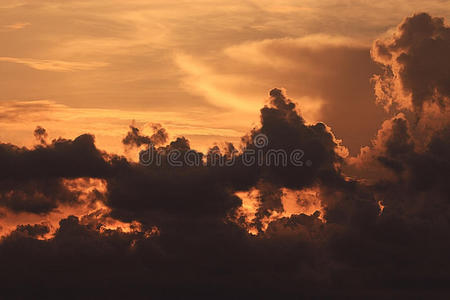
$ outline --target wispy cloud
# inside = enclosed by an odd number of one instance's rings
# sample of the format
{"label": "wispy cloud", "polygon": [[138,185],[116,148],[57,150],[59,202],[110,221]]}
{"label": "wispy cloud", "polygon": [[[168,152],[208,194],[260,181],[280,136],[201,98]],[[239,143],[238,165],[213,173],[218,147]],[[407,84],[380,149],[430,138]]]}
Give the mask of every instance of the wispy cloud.
{"label": "wispy cloud", "polygon": [[109,64],[102,62],[76,62],[56,60],[37,59],[29,58],[0,57],[0,61],[7,62],[22,64],[34,69],[39,70],[63,72],[90,70],[106,66]]}
{"label": "wispy cloud", "polygon": [[19,30],[31,25],[31,23],[25,22],[19,22],[15,23],[2,26],[4,30],[11,31],[15,30]]}

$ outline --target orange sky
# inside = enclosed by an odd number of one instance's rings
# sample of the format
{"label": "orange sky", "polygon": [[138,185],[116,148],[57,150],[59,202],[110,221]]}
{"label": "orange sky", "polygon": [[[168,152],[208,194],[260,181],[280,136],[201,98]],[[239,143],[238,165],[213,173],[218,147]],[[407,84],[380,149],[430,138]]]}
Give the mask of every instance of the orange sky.
{"label": "orange sky", "polygon": [[[33,142],[32,130],[38,125],[45,127],[52,139],[61,136],[71,138],[86,132],[95,134],[100,148],[122,153],[121,140],[133,119],[141,127],[150,122],[163,124],[172,138],[182,135],[187,136],[194,147],[204,150],[215,142],[236,141],[258,122],[259,109],[265,102],[269,90],[274,87],[286,88],[290,96],[299,103],[303,114],[308,121],[326,121],[355,155],[359,147],[367,144],[386,115],[374,103],[370,77],[377,69],[370,59],[369,50],[374,39],[392,29],[405,16],[419,10],[445,17],[450,17],[449,1],[347,1],[267,1],[211,1],[134,0],[60,1],[2,0],[0,6],[0,70],[2,78],[0,85],[0,141],[28,145]],[[356,73],[358,81],[348,80]]]}
{"label": "orange sky", "polygon": [[86,297],[184,299],[274,298],[369,299],[395,295],[407,300],[423,293],[425,299],[449,295],[450,169],[450,0],[0,0],[0,267],[0,297],[21,298]]}

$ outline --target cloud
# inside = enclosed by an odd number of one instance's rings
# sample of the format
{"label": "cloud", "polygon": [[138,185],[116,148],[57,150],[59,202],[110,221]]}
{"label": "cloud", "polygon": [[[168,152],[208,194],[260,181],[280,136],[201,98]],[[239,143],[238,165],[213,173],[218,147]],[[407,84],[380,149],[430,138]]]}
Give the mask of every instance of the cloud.
{"label": "cloud", "polygon": [[27,236],[34,237],[42,237],[49,233],[50,229],[49,228],[46,224],[36,224],[32,225],[28,224],[26,225],[21,225],[17,226],[16,230],[11,234],[13,235],[17,233],[22,233]]}
{"label": "cloud", "polygon": [[[447,47],[449,29],[440,18],[434,18],[427,14],[421,13],[409,17],[404,20],[391,40],[379,40],[374,43],[374,57],[386,66],[385,74],[375,78],[378,82],[377,89],[388,86],[398,90],[393,93],[378,94],[380,102],[384,101],[398,115],[384,122],[371,146],[363,149],[358,157],[349,161],[358,168],[366,170],[358,175],[373,180],[374,195],[380,199],[384,206],[383,214],[393,222],[408,222],[412,220],[427,222],[436,218],[446,218],[447,210],[442,208],[446,206],[449,191],[447,184],[450,163],[448,154],[444,154],[449,149],[448,136],[450,127],[448,93],[445,83],[449,78],[441,71],[441,66],[445,67],[447,59],[446,51],[441,51]],[[447,225],[434,230],[448,230]],[[430,225],[429,230],[435,226]]]}
{"label": "cloud", "polygon": [[138,148],[143,145],[155,145],[155,146],[163,144],[167,142],[168,136],[166,129],[162,128],[160,124],[152,124],[151,126],[153,130],[153,134],[150,136],[141,135],[140,130],[132,125],[130,125],[130,130],[127,135],[122,141],[125,146],[129,146],[133,147],[134,146]]}
{"label": "cloud", "polygon": [[[409,296],[411,283],[417,286],[413,293],[426,292],[429,287],[442,289],[447,265],[443,263],[449,246],[442,236],[448,230],[446,223],[421,223],[432,218],[445,218],[444,201],[435,199],[436,208],[421,211],[403,204],[395,191],[408,191],[402,181],[390,180],[371,185],[347,178],[341,171],[344,161],[341,147],[329,128],[323,123],[308,125],[298,111],[297,105],[279,88],[270,91],[270,102],[261,109],[261,124],[243,138],[243,150],[262,149],[254,141],[257,135],[266,134],[270,147],[289,150],[293,147],[302,148],[312,165],[299,168],[278,168],[274,166],[243,166],[241,153],[232,167],[201,166],[197,167],[145,166],[128,161],[122,157],[105,155],[96,148],[92,137],[85,135],[73,140],[57,140],[30,150],[3,144],[6,154],[0,157],[6,178],[16,178],[15,182],[27,180],[35,183],[38,191],[47,185],[39,181],[43,178],[63,178],[96,177],[105,181],[106,191],[101,201],[107,209],[106,215],[94,211],[81,217],[69,216],[60,220],[58,227],[49,238],[35,238],[48,230],[34,225],[23,225],[3,238],[0,243],[0,262],[7,273],[0,281],[7,294],[25,281],[39,292],[54,296],[71,289],[76,294],[88,291],[93,295],[109,293],[139,296],[151,284],[153,296],[190,297],[192,293],[219,293],[226,298],[232,295],[265,295],[339,297],[354,293],[355,288],[374,289],[381,295],[392,293],[392,281],[402,296]],[[399,116],[390,128],[395,133],[382,140],[387,155],[400,159],[411,152],[403,119]],[[250,234],[241,216],[242,199],[236,196],[255,187],[259,189],[260,197],[254,212],[253,225],[259,230],[257,235]],[[319,205],[323,213],[288,213],[284,193],[288,192],[303,198],[307,207]],[[178,138],[168,145],[159,147],[160,152],[176,150],[186,153],[191,150],[187,139]],[[446,153],[445,138],[432,141],[427,156],[434,159],[434,153]],[[123,224],[130,224],[127,230],[105,228],[106,216]],[[431,190],[439,195],[444,184],[420,186],[424,193]],[[408,193],[411,203],[419,203],[423,196]],[[434,253],[424,263],[419,258],[424,254]],[[384,208],[382,214],[378,201],[382,195]],[[38,275],[42,278],[36,287],[32,284]],[[434,240],[423,248],[424,238]],[[39,198],[30,198],[31,203],[39,204]],[[33,252],[33,256],[24,256],[24,250]],[[7,167],[8,162],[20,168],[11,169]],[[25,274],[18,271],[26,266],[29,271]],[[305,197],[312,190],[316,190],[313,197]],[[123,286],[133,286],[131,290],[122,291]],[[341,274],[345,274],[345,283],[340,282]],[[382,276],[374,271],[381,268]],[[122,273],[130,274],[125,280]],[[212,284],[215,290],[207,290]],[[391,259],[397,255],[402,259]],[[317,291],[316,286],[325,287]]]}
{"label": "cloud", "polygon": [[[357,41],[350,42],[348,37],[316,34],[297,38],[283,38],[243,43],[226,48],[219,60],[208,60],[208,66],[199,58],[180,55],[176,60],[182,70],[186,72],[184,83],[188,92],[202,95],[214,104],[241,114],[246,113],[261,103],[261,99],[266,95],[259,93],[274,86],[283,87],[301,103],[302,112],[308,122],[313,123],[322,120],[332,126],[337,136],[345,141],[352,154],[356,154],[360,147],[369,144],[371,136],[375,134],[379,123],[387,117],[381,108],[376,106],[370,77],[381,69],[370,59],[370,46]],[[252,114],[248,117],[255,118]]]}
{"label": "cloud", "polygon": [[[110,210],[110,216],[122,222],[138,221],[142,225],[142,229],[126,233],[119,230],[99,230],[95,222],[81,223],[80,219],[72,216],[62,220],[53,236],[44,241],[33,238],[29,232],[33,227],[20,227],[1,240],[0,247],[0,260],[14,252],[20,257],[19,244],[26,244],[28,249],[36,253],[48,253],[36,260],[28,260],[24,263],[33,265],[32,270],[55,264],[60,266],[60,259],[66,256],[65,268],[85,269],[87,264],[95,261],[96,271],[88,277],[96,287],[98,278],[104,278],[105,270],[116,270],[112,274],[125,271],[119,265],[128,266],[136,278],[144,278],[143,284],[156,280],[154,294],[163,293],[157,279],[177,271],[171,282],[179,286],[189,278],[189,264],[196,263],[200,281],[190,281],[190,287],[200,288],[206,275],[217,268],[239,271],[239,280],[228,277],[221,279],[210,277],[221,291],[232,284],[231,292],[245,292],[243,282],[248,281],[247,264],[239,264],[256,255],[258,261],[268,259],[271,254],[287,261],[291,256],[283,250],[274,248],[272,238],[278,239],[275,225],[270,226],[264,239],[252,237],[245,229],[227,217],[241,206],[241,200],[233,194],[237,191],[248,189],[261,182],[263,205],[257,210],[258,219],[262,219],[272,210],[284,211],[278,188],[285,186],[298,190],[318,183],[336,185],[341,179],[338,170],[341,159],[336,152],[337,146],[332,134],[323,124],[307,125],[299,114],[295,105],[279,88],[270,92],[270,103],[261,110],[261,125],[244,138],[244,149],[255,149],[253,138],[258,134],[265,133],[272,142],[271,146],[288,150],[291,142],[297,140],[292,146],[304,148],[308,159],[314,160],[314,165],[303,168],[282,170],[275,167],[244,167],[240,155],[235,166],[229,168],[221,167],[176,168],[168,165],[144,167],[120,157],[110,158],[96,149],[91,136],[84,135],[72,140],[58,140],[31,150],[5,145],[5,156],[0,157],[5,175],[19,183],[24,180],[35,183],[37,192],[47,184],[38,181],[44,178],[64,178],[93,177],[105,179],[107,188],[105,203]],[[185,153],[190,150],[189,142],[183,138],[178,138],[167,146],[161,147],[161,151],[177,150]],[[52,277],[52,284],[64,289],[71,289],[80,278],[67,280],[60,276],[61,280]],[[315,215],[307,218],[292,216],[292,220],[301,224],[317,225]],[[300,253],[306,257],[314,257],[313,247],[306,243],[306,248],[299,248]],[[12,272],[10,279],[2,278],[2,282],[13,288],[19,274]],[[8,263],[2,259],[4,268],[20,267],[21,263],[13,259]],[[155,273],[149,277],[142,274],[149,262]],[[157,236],[145,233],[156,226],[161,233],[162,240]],[[68,249],[74,249],[84,257],[81,261],[70,255]],[[146,259],[142,271],[135,268],[141,259]],[[273,271],[255,265],[264,275]],[[260,250],[245,255],[247,246]],[[47,286],[49,277],[45,276],[41,286]],[[67,197],[57,196],[56,204]],[[305,239],[301,238],[293,243],[305,243]],[[8,168],[8,163],[19,167],[15,169]],[[34,204],[40,204],[39,198],[34,198]],[[123,257],[130,258],[122,265]],[[37,213],[45,212],[38,210],[27,210]],[[31,271],[28,275],[33,278],[35,274]],[[11,211],[16,208],[6,204]],[[269,264],[275,266],[275,262],[268,260]],[[310,268],[306,262],[301,267]],[[99,254],[103,259],[94,259]],[[198,257],[205,259],[201,264]],[[68,192],[74,192],[65,185]],[[178,240],[180,235],[184,236],[183,240]],[[229,251],[222,251],[224,245]],[[92,285],[83,285],[83,289]],[[15,190],[19,188],[8,185]]]}
{"label": "cloud", "polygon": [[2,27],[6,30],[20,30],[25,28],[31,25],[31,23],[25,22],[18,22],[16,23],[11,24],[7,25],[5,25]]}
{"label": "cloud", "polygon": [[106,154],[98,150],[94,144],[94,137],[90,135],[82,135],[73,140],[58,139],[49,144],[44,143],[32,149],[20,148],[10,144],[0,144],[0,206],[15,212],[29,212],[39,214],[45,214],[57,209],[60,204],[70,204],[75,205],[79,204],[80,191],[69,190],[64,183],[64,179],[86,178],[107,178],[110,168]]}
{"label": "cloud", "polygon": [[46,132],[45,128],[41,127],[42,126],[37,126],[34,132],[34,135],[37,140],[42,144],[46,144],[46,138],[48,137],[48,133]]}
{"label": "cloud", "polygon": [[[187,137],[176,137],[168,144],[162,127],[152,128],[162,143],[153,147],[165,161],[172,151],[201,160],[213,152],[228,161],[234,153],[236,161],[230,166],[212,165],[182,166],[166,163],[145,165],[99,150],[92,135],[84,134],[72,139],[58,139],[28,149],[10,144],[0,144],[0,205],[7,211],[2,216],[17,212],[48,214],[63,206],[92,205],[83,216],[68,215],[62,218],[52,234],[49,227],[39,222],[26,222],[0,240],[0,286],[6,295],[54,298],[69,293],[74,296],[137,298],[152,296],[158,298],[335,298],[411,297],[444,298],[448,293],[449,213],[450,129],[447,102],[431,101],[428,93],[417,93],[417,101],[424,104],[422,110],[410,105],[401,109],[394,107],[395,116],[384,121],[373,141],[358,157],[349,159],[345,148],[329,126],[321,122],[307,122],[302,112],[302,106],[289,97],[283,88],[270,89],[268,100],[259,112],[260,122],[242,137],[240,145],[213,146],[206,155],[193,149]],[[271,149],[303,151],[304,164],[282,167],[272,164],[245,164],[244,150],[265,155]],[[307,209],[289,214],[285,193],[304,197],[304,207],[319,207],[320,213]],[[152,140],[153,136],[133,125],[125,143],[136,145]],[[319,62],[326,60],[325,54],[346,52],[339,47],[328,52],[300,52]],[[369,181],[364,174],[351,174],[350,164],[380,175]],[[430,80],[435,99],[446,95],[439,80]],[[104,185],[104,192],[91,190],[81,195],[94,178]],[[428,44],[420,28],[410,32],[413,41]],[[407,24],[433,19],[423,15],[414,15],[403,22]],[[244,195],[250,192],[249,197],[255,196],[254,207],[243,207]],[[83,178],[90,178],[78,188],[73,188],[74,182]],[[109,229],[108,222],[127,225]],[[254,218],[243,215],[244,208],[250,211]],[[95,205],[100,202],[102,206],[100,212]]]}
{"label": "cloud", "polygon": [[83,62],[74,62],[55,60],[36,59],[26,58],[0,57],[0,61],[5,62],[9,62],[13,63],[22,64],[34,69],[44,71],[67,72],[79,71],[83,71],[90,70],[107,66],[107,63],[99,62],[81,63]]}
{"label": "cloud", "polygon": [[[205,120],[205,128],[216,128],[215,118],[235,119],[221,128],[244,134],[248,128],[258,121],[257,109],[261,106],[268,90],[274,86],[285,87],[291,95],[303,103],[304,116],[311,122],[324,121],[332,127],[338,136],[347,140],[351,153],[356,153],[361,145],[366,145],[383,117],[381,112],[369,114],[372,109],[361,109],[358,115],[355,108],[367,99],[367,103],[372,104],[371,95],[365,95],[364,90],[370,91],[370,85],[362,75],[359,80],[341,82],[326,78],[317,80],[325,84],[315,84],[308,74],[314,72],[314,65],[307,71],[289,76],[281,71],[253,69],[243,63],[240,69],[223,57],[223,51],[228,48],[260,41],[290,39],[294,40],[314,36],[321,36],[325,39],[346,36],[357,44],[369,45],[374,38],[412,11],[426,10],[444,16],[449,16],[448,5],[441,1],[403,1],[393,4],[391,0],[372,3],[351,0],[348,5],[338,5],[333,1],[308,1],[300,3],[291,0],[278,3],[230,1],[223,3],[211,0],[194,3],[175,1],[157,1],[129,0],[126,5],[120,1],[67,1],[57,4],[53,1],[3,0],[1,6],[2,26],[25,22],[33,24],[22,30],[5,33],[0,36],[3,57],[16,60],[22,59],[29,64],[2,62],[3,79],[0,85],[3,100],[16,99],[48,99],[71,107],[100,108],[112,108],[137,111],[148,108],[180,114],[188,110],[201,111],[211,117],[185,118],[185,123],[194,119]],[[189,76],[189,60],[181,70],[173,60],[174,53],[185,54],[195,66],[209,65],[213,72],[192,79],[190,84],[197,80],[199,89],[185,87],[184,74]],[[330,69],[373,74],[372,70],[364,71],[371,58],[367,57],[364,64],[360,59],[351,58],[342,65],[331,65]],[[350,105],[327,106],[328,100],[317,93],[303,92],[304,86],[324,92],[336,90],[334,83],[342,95],[334,103],[344,103],[346,99],[352,99]],[[236,68],[231,77],[221,72],[226,66],[212,67],[217,60]],[[344,107],[355,109],[346,116],[347,122],[340,121],[332,112],[345,113]],[[294,66],[299,57],[287,58],[288,66]],[[28,66],[40,68],[77,71],[40,71]],[[225,118],[222,107],[235,109]],[[257,80],[273,73],[272,80]],[[214,133],[210,133],[205,139],[215,140]],[[99,67],[96,63],[108,63],[108,67]],[[47,129],[54,132],[55,128],[45,125]],[[322,109],[329,110],[323,118]],[[228,82],[238,87],[230,89]],[[225,105],[217,100],[223,100],[231,105]],[[238,86],[243,82],[247,82],[243,88]],[[163,123],[160,119],[149,121]],[[245,69],[252,73],[247,75]]]}
{"label": "cloud", "polygon": [[34,141],[30,133],[39,125],[46,128],[49,136],[56,138],[63,136],[74,138],[83,133],[88,132],[96,135],[98,145],[103,149],[116,153],[123,153],[123,148],[121,142],[126,132],[127,126],[134,120],[137,126],[143,127],[144,131],[152,131],[151,124],[162,123],[173,136],[183,135],[189,137],[193,145],[205,152],[212,143],[229,141],[238,142],[242,134],[228,113],[212,116],[206,112],[194,111],[177,112],[152,110],[124,110],[109,108],[78,108],[47,100],[34,100],[32,101],[11,101],[0,103],[0,124],[4,130],[0,134],[0,140],[13,142],[19,145],[32,146]]}
{"label": "cloud", "polygon": [[375,77],[379,102],[384,103],[388,109],[393,104],[403,107],[413,107],[414,111],[421,111],[426,102],[438,103],[441,107],[447,105],[450,97],[450,77],[448,73],[450,66],[450,60],[446,54],[450,51],[450,28],[444,24],[444,18],[432,17],[425,13],[421,13],[405,19],[399,26],[396,33],[389,39],[377,40],[372,50],[372,55],[374,59],[385,66],[385,74]]}

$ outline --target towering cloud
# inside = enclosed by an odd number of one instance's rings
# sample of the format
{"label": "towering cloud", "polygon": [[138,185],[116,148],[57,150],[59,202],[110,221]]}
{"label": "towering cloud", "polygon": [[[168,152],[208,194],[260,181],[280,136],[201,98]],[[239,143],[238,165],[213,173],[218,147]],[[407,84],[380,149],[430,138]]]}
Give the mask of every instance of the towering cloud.
{"label": "towering cloud", "polygon": [[385,66],[385,75],[375,77],[377,84],[377,94],[381,102],[388,106],[393,104],[403,107],[410,107],[417,112],[422,110],[425,103],[436,103],[442,106],[448,105],[450,94],[450,58],[448,54],[450,50],[450,28],[444,24],[444,18],[432,17],[425,13],[406,18],[399,27],[395,35],[391,38],[377,40],[374,45],[372,53],[375,60]]}

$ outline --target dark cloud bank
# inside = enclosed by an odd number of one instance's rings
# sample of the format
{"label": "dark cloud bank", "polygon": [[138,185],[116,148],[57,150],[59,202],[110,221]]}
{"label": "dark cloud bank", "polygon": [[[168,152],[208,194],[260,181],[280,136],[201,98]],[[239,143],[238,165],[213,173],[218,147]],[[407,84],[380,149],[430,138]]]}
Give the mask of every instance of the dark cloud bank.
{"label": "dark cloud bank", "polygon": [[[269,139],[268,149],[301,150],[312,164],[301,166],[244,166],[242,154],[238,154],[234,166],[173,167],[163,162],[161,166],[144,166],[98,150],[91,135],[83,135],[73,140],[58,139],[48,143],[45,129],[37,128],[35,135],[40,144],[33,149],[20,148],[9,144],[0,144],[0,206],[14,212],[48,214],[63,205],[80,205],[77,192],[67,188],[63,180],[81,178],[97,178],[107,181],[107,193],[99,199],[110,209],[109,215],[118,221],[142,223],[129,233],[119,230],[99,230],[102,220],[93,215],[78,218],[73,216],[61,220],[54,235],[46,238],[50,229],[44,224],[23,224],[0,241],[0,296],[8,298],[47,298],[200,299],[262,299],[266,298],[297,299],[350,298],[355,299],[444,298],[449,295],[450,245],[450,121],[448,112],[450,92],[450,30],[441,19],[419,14],[404,20],[393,38],[375,41],[372,56],[386,72],[374,78],[380,102],[395,110],[397,116],[384,122],[371,146],[363,149],[358,157],[344,158],[340,146],[329,128],[322,123],[306,125],[295,104],[279,88],[270,91],[270,103],[261,110],[261,125],[242,139],[244,149],[259,149],[252,139],[263,132]],[[296,190],[319,188],[324,214],[302,215],[274,219],[264,231],[259,223],[274,211],[283,211],[280,188]],[[260,190],[260,205],[253,221],[259,230],[258,236],[247,233],[248,222],[237,213],[243,201],[234,194],[255,187]],[[150,143],[163,146],[167,139],[166,130],[155,124],[153,136],[146,136],[133,126],[123,142],[129,147]],[[163,156],[175,149],[185,154],[191,148],[185,138],[178,139],[157,149]],[[221,150],[217,146],[210,150],[228,159],[236,149],[230,144]],[[202,158],[202,153],[192,152],[195,157]],[[159,231],[148,234],[156,226]]]}

